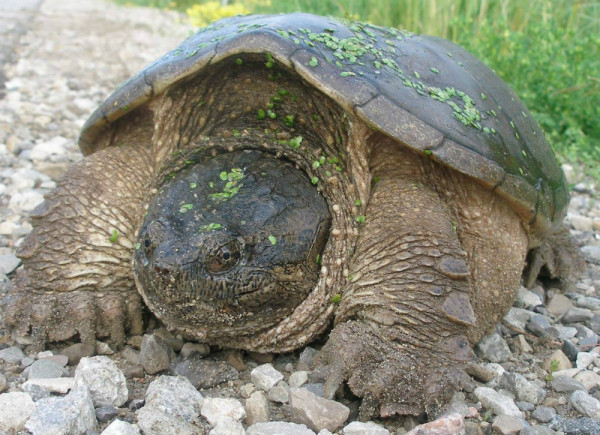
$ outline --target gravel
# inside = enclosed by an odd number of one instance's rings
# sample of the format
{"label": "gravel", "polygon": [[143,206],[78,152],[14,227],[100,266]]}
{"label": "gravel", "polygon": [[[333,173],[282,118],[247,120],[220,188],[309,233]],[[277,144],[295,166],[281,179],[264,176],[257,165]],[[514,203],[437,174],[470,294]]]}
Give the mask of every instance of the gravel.
{"label": "gravel", "polygon": [[[497,329],[477,346],[478,361],[468,370],[472,382],[446,407],[419,419],[400,417],[357,422],[359,401],[345,392],[336,402],[322,398],[326,370],[312,370],[320,345],[316,343],[290,354],[278,356],[224,351],[176,337],[151,322],[145,336],[129,337],[126,348],[119,350],[100,340],[94,346],[71,343],[52,344],[41,354],[31,353],[28,339],[14,340],[0,330],[0,432],[62,433],[149,434],[157,433],[266,434],[390,433],[399,435],[428,428],[467,428],[469,433],[512,433],[522,427],[521,434],[600,434],[600,203],[595,185],[584,178],[569,179],[570,184],[584,185],[573,196],[566,220],[588,263],[575,285],[562,293],[551,280],[520,291],[514,305]],[[11,28],[10,37],[0,37],[0,89],[0,146],[0,298],[19,263],[14,250],[32,229],[27,215],[55,185],[66,169],[82,157],[76,145],[78,132],[93,109],[121,82],[184,39],[191,27],[174,12],[120,6],[99,0],[10,1],[0,3],[0,32]],[[7,12],[6,5],[20,5]]]}

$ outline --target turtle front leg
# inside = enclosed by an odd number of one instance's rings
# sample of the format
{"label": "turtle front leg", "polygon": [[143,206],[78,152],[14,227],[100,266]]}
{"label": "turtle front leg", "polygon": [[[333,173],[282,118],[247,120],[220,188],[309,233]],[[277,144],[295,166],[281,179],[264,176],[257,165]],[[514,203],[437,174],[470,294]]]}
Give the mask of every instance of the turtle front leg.
{"label": "turtle front leg", "polygon": [[72,167],[58,184],[56,189],[45,197],[45,201],[32,212],[33,231],[26,239],[17,253],[23,264],[2,303],[6,324],[21,336],[31,332],[35,348],[42,349],[47,341],[61,341],[77,335],[83,343],[94,345],[97,336],[109,336],[117,346],[123,345],[126,328],[137,334],[141,333],[141,300],[136,291],[131,270],[131,260],[145,196],[154,172],[154,163],[148,151],[141,146],[112,146],[86,158]]}
{"label": "turtle front leg", "polygon": [[[502,229],[487,231],[485,222],[473,218],[473,214],[494,195],[467,179],[437,166],[427,159],[383,142],[374,149],[371,159],[371,173],[380,180],[373,186],[350,271],[350,282],[343,291],[335,327],[321,353],[321,361],[330,364],[330,375],[326,383],[325,394],[331,398],[345,379],[355,395],[363,398],[360,417],[367,418],[376,413],[386,416],[396,414],[418,414],[431,405],[444,402],[465,378],[463,368],[474,356],[471,346],[481,335],[480,327],[488,328],[492,322],[486,318],[485,307],[479,300],[493,297],[476,288],[501,287],[497,300],[500,307],[508,307],[519,282],[527,240],[518,217],[508,209],[489,211],[504,213],[508,218],[500,218]],[[497,241],[516,234],[517,245],[507,249]],[[491,263],[496,259],[502,262],[502,272]],[[494,198],[490,207],[503,208]],[[492,320],[501,314],[499,308]]]}

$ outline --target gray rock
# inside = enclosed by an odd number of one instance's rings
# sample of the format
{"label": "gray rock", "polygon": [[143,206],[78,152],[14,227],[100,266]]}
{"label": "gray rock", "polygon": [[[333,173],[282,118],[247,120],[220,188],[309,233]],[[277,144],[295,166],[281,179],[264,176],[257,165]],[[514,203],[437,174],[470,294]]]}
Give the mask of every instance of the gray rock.
{"label": "gray rock", "polygon": [[137,412],[138,424],[144,435],[190,435],[200,433],[200,428],[193,423],[198,417],[204,400],[202,396],[185,377],[162,375],[150,384],[147,391],[145,405]]}
{"label": "gray rock", "polygon": [[145,404],[145,399],[134,399],[129,403],[128,408],[129,410],[134,411],[142,408]]}
{"label": "gray rock", "polygon": [[77,365],[82,357],[91,357],[95,355],[96,351],[96,346],[82,343],[76,343],[72,345],[65,348],[60,353],[68,357],[68,361],[70,365]]}
{"label": "gray rock", "polygon": [[575,361],[579,352],[579,348],[569,340],[564,340],[561,349],[566,356],[572,361]]}
{"label": "gray rock", "polygon": [[270,421],[270,412],[268,402],[264,392],[262,391],[254,391],[246,401],[245,409],[247,417],[245,421],[247,425],[251,426],[257,423],[266,422]]}
{"label": "gray rock", "polygon": [[565,376],[555,376],[551,382],[552,387],[555,391],[560,392],[573,392],[579,390],[587,391],[584,385],[572,378]]}
{"label": "gray rock", "polygon": [[323,365],[317,367],[313,370],[308,373],[308,378],[309,382],[316,383],[325,383],[330,373],[330,365]]}
{"label": "gray rock", "polygon": [[275,385],[284,378],[282,374],[278,371],[269,363],[267,363],[257,367],[251,371],[251,379],[254,384],[258,388],[265,391],[268,391]]}
{"label": "gray rock", "polygon": [[301,371],[310,371],[313,367],[314,361],[319,352],[315,349],[311,347],[306,347],[300,354],[296,370]]}
{"label": "gray rock", "polygon": [[16,269],[20,264],[20,259],[13,254],[6,254],[4,255],[0,255],[0,273],[5,275],[10,273]]}
{"label": "gray rock", "polygon": [[524,331],[525,327],[531,316],[533,313],[523,308],[511,307],[507,314],[505,316],[503,320],[510,326],[517,330]]}
{"label": "gray rock", "polygon": [[8,393],[0,394],[0,433],[9,433],[23,430],[25,424],[35,410],[36,406],[29,394],[21,392],[12,392]]}
{"label": "gray rock", "polygon": [[121,354],[126,361],[133,365],[141,365],[141,361],[140,352],[136,350],[129,346],[126,346],[121,353]]}
{"label": "gray rock", "polygon": [[47,389],[38,385],[32,384],[26,385],[28,386],[23,385],[22,387],[24,392],[28,393],[31,397],[34,402],[37,402],[38,400],[46,398],[51,396],[51,392]]}
{"label": "gray rock", "polygon": [[24,357],[25,359],[25,355],[21,349],[15,346],[0,350],[0,359],[1,359],[9,363],[15,364],[19,364]]}
{"label": "gray rock", "polygon": [[185,360],[193,358],[201,358],[210,355],[210,346],[206,344],[202,343],[196,343],[188,342],[183,345],[180,352],[180,356]]}
{"label": "gray rock", "polygon": [[324,395],[324,384],[322,383],[307,383],[309,384],[305,384],[301,387],[303,388],[314,394],[319,397],[323,397]]}
{"label": "gray rock", "polygon": [[568,340],[576,336],[577,332],[576,328],[560,325],[555,325],[547,329],[555,332],[550,332],[558,338],[562,340]]}
{"label": "gray rock", "polygon": [[552,326],[549,321],[545,316],[541,314],[533,313],[526,325],[526,330],[530,331],[538,336],[543,336],[543,331]]}
{"label": "gray rock", "polygon": [[505,340],[496,333],[494,333],[485,337],[476,345],[475,350],[484,358],[491,362],[499,363],[508,360],[512,354]]}
{"label": "gray rock", "polygon": [[582,295],[575,293],[572,295],[575,305],[581,308],[585,308],[594,311],[600,310],[600,298]]}
{"label": "gray rock", "polygon": [[0,374],[0,393],[3,393],[8,387],[8,382],[5,376],[1,373]]}
{"label": "gray rock", "polygon": [[268,391],[268,396],[269,400],[280,403],[287,403],[289,399],[289,387],[284,381],[280,381],[280,382]]}
{"label": "gray rock", "polygon": [[530,412],[535,409],[535,405],[529,402],[520,400],[516,402],[517,407],[522,411],[526,412]]}
{"label": "gray rock", "polygon": [[110,421],[115,418],[118,414],[118,409],[113,406],[109,405],[105,405],[95,409],[96,418],[98,422],[105,423]]}
{"label": "gray rock", "polygon": [[505,372],[502,376],[499,384],[501,387],[509,390],[516,394],[516,397],[520,400],[528,402],[532,404],[539,404],[546,396],[545,390],[528,381],[523,375],[516,373]]}
{"label": "gray rock", "polygon": [[116,419],[103,431],[101,435],[139,435],[141,434],[138,426],[121,420]]}
{"label": "gray rock", "polygon": [[213,426],[216,426],[219,421],[223,419],[228,418],[238,421],[243,420],[246,416],[246,412],[242,404],[237,399],[229,398],[205,398],[201,411],[201,415]]}
{"label": "gray rock", "polygon": [[355,421],[344,427],[343,432],[344,435],[388,435],[391,433],[387,429],[373,422],[361,422]]}
{"label": "gray rock", "polygon": [[141,344],[140,355],[141,363],[147,374],[154,374],[169,368],[171,362],[175,357],[174,351],[172,349],[166,342],[159,337],[153,334],[145,334]]}
{"label": "gray rock", "polygon": [[578,410],[584,416],[600,420],[600,401],[597,399],[591,396],[585,391],[578,390],[572,393],[570,397],[570,401],[574,408]]}
{"label": "gray rock", "polygon": [[569,298],[560,293],[556,293],[549,302],[547,306],[548,311],[554,315],[559,316],[567,312],[571,308],[573,307],[573,304]]}
{"label": "gray rock", "polygon": [[43,359],[34,362],[28,369],[28,379],[51,378],[58,378],[64,376],[68,376],[68,370],[67,370],[59,364],[51,360]]}
{"label": "gray rock", "polygon": [[600,435],[600,420],[590,418],[570,419],[565,419],[558,416],[553,421],[549,423],[549,427],[553,430],[563,432],[569,435]]}
{"label": "gray rock", "polygon": [[484,407],[492,410],[497,415],[507,414],[516,417],[522,417],[522,413],[515,404],[513,399],[499,393],[493,389],[488,387],[479,387],[475,389],[474,394]]}
{"label": "gray rock", "polygon": [[311,429],[317,431],[324,429],[334,431],[344,423],[348,417],[350,412],[349,408],[340,403],[317,396],[303,388],[290,388],[290,392],[289,400],[292,413],[292,419],[297,422],[305,424]]}
{"label": "gray rock", "polygon": [[264,423],[257,423],[247,428],[246,433],[248,435],[315,435],[315,432],[307,428],[307,426],[303,424],[280,422],[266,422]]}
{"label": "gray rock", "polygon": [[238,371],[225,362],[208,360],[189,359],[181,362],[172,367],[173,374],[186,377],[196,388],[211,388],[222,383],[238,379],[239,375]]}
{"label": "gray rock", "polygon": [[503,414],[496,417],[492,425],[492,430],[496,433],[504,435],[518,435],[524,426],[520,418],[510,415]]}
{"label": "gray rock", "polygon": [[524,287],[521,287],[518,292],[514,304],[516,307],[532,308],[542,304],[543,302],[539,295]]}
{"label": "gray rock", "polygon": [[573,323],[584,322],[593,318],[593,313],[591,310],[583,308],[574,307],[566,311],[562,317],[560,321],[564,324]]}
{"label": "gray rock", "polygon": [[89,390],[93,400],[94,406],[99,407],[106,405],[118,407],[124,404],[128,398],[128,391],[125,376],[112,360],[105,356],[97,356],[91,358],[85,357],[81,358],[75,373],[75,381],[77,386],[85,385]]}
{"label": "gray rock", "polygon": [[581,248],[581,251],[587,259],[591,262],[595,264],[600,264],[600,246],[596,245],[586,245]]}
{"label": "gray rock", "polygon": [[24,427],[34,435],[52,435],[75,434],[82,434],[89,430],[96,431],[97,425],[92,398],[86,388],[79,388],[73,390],[67,395],[63,397],[52,397],[38,400],[36,409],[32,414]]}
{"label": "gray rock", "polygon": [[305,384],[308,380],[308,371],[297,371],[293,373],[289,376],[288,382],[290,387],[296,387],[296,388],[300,387]]}
{"label": "gray rock", "polygon": [[225,418],[220,420],[216,425],[209,433],[209,435],[246,435],[243,425],[239,421],[229,418]]}
{"label": "gray rock", "polygon": [[554,408],[542,406],[538,406],[532,413],[532,417],[538,421],[542,423],[547,423],[551,421],[556,415],[556,411]]}

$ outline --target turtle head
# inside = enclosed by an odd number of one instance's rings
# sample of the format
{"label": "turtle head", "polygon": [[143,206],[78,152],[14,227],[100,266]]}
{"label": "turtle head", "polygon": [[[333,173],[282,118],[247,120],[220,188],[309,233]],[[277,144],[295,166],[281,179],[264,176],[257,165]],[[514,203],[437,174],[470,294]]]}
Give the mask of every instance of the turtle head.
{"label": "turtle head", "polygon": [[168,177],[152,199],[140,230],[134,258],[134,273],[138,288],[151,310],[169,326],[208,342],[228,346],[235,345],[234,341],[247,334],[263,330],[287,317],[307,296],[318,282],[319,266],[315,260],[324,248],[331,219],[326,202],[304,173],[285,161],[259,151],[238,151],[223,154],[189,165]]}

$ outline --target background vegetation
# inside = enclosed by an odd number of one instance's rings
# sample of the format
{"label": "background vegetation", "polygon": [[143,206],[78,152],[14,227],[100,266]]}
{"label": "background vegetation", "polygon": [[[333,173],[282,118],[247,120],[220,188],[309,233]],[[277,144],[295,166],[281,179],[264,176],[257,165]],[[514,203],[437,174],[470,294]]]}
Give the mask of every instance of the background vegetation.
{"label": "background vegetation", "polygon": [[583,164],[588,174],[600,180],[600,2],[577,0],[302,0],[233,0],[226,1],[186,0],[130,0],[126,3],[181,10],[187,13],[192,23],[199,26],[226,16],[248,13],[268,13],[302,11],[368,21],[374,24],[405,29],[415,32],[441,36],[460,44],[491,67],[514,89],[534,115],[546,133],[561,161]]}

